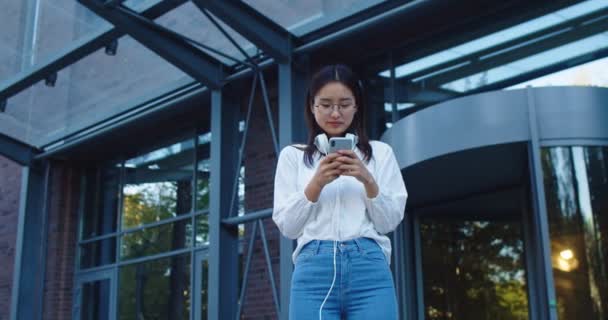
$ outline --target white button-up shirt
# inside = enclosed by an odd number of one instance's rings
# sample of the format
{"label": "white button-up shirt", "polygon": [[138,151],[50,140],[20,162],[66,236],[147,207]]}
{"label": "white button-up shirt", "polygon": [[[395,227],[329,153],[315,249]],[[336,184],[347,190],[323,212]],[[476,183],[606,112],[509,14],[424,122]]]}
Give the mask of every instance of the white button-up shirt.
{"label": "white button-up shirt", "polygon": [[[312,202],[306,197],[304,190],[316,172],[320,160],[317,156],[311,169],[303,162],[304,151],[292,146],[287,146],[280,152],[275,178],[273,219],[282,234],[288,238],[297,240],[297,246],[291,258],[294,262],[303,246],[313,240],[334,240],[343,241],[361,237],[372,238],[378,243],[390,264],[391,250],[390,240],[385,234],[394,230],[402,220],[404,216],[407,193],[402,176],[392,149],[388,144],[378,141],[370,141],[374,157],[365,165],[374,178],[379,188],[379,194],[374,198],[368,198],[363,184],[353,177],[341,176],[324,187],[317,202]],[[355,153],[363,160],[363,154],[356,148]]]}

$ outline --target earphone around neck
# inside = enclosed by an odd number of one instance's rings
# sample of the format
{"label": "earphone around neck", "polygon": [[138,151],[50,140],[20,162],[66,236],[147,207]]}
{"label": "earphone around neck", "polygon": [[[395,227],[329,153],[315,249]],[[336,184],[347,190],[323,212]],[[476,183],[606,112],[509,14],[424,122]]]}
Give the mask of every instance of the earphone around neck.
{"label": "earphone around neck", "polygon": [[[330,146],[329,145],[329,141],[327,136],[325,133],[321,133],[315,137],[315,139],[314,143],[318,150],[322,153],[326,155],[329,153]],[[357,135],[350,133],[346,133],[345,138],[351,139],[353,142],[353,149],[356,148],[357,142],[358,144],[358,139]]]}

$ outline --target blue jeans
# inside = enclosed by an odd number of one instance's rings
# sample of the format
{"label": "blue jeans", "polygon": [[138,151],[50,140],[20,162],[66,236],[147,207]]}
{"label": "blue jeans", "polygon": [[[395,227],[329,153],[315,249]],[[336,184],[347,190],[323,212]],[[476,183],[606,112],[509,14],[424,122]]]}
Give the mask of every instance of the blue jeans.
{"label": "blue jeans", "polygon": [[391,271],[384,255],[380,248],[374,240],[367,238],[358,238],[353,240],[343,241],[337,241],[335,261],[336,271],[335,281],[331,293],[327,296],[334,279],[334,241],[322,240],[314,240],[305,245],[295,260],[295,269],[292,275],[289,320],[315,320],[320,318],[319,312],[322,304],[322,320],[340,319],[357,320],[379,319],[388,320],[397,319],[398,315],[395,290]]}

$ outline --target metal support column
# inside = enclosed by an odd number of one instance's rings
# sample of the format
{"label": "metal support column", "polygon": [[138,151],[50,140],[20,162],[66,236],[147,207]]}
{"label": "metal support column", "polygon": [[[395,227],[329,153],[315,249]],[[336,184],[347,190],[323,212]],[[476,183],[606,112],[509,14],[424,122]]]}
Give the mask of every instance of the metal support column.
{"label": "metal support column", "polygon": [[[306,76],[307,70],[297,70],[293,63],[279,64],[279,144],[281,149],[295,142],[305,143],[307,134],[305,125],[302,119],[304,109],[306,90]],[[290,284],[293,268],[291,257],[295,246],[293,240],[281,236],[280,245],[280,315],[279,319],[288,320]],[[301,69],[307,69],[307,64],[303,63]]]}
{"label": "metal support column", "polygon": [[22,183],[21,188],[15,259],[13,273],[13,283],[11,299],[11,320],[32,320],[41,319],[43,312],[44,277],[46,268],[45,257],[46,252],[47,204],[50,170],[49,163],[42,165],[33,165],[22,169]]}
{"label": "metal support column", "polygon": [[222,219],[227,218],[230,212],[232,182],[237,172],[232,164],[236,162],[238,154],[238,106],[236,102],[228,99],[228,95],[224,95],[225,92],[214,90],[211,94],[211,138],[210,192],[209,235],[209,255],[208,264],[209,268],[208,289],[208,319],[212,320],[227,319],[234,319],[237,301],[238,265],[238,226],[221,224]]}
{"label": "metal support column", "polygon": [[538,125],[533,91],[529,88],[527,89],[530,136],[530,141],[528,150],[531,185],[533,210],[532,215],[532,244],[529,249],[535,252],[536,261],[535,277],[537,282],[535,283],[537,290],[536,294],[538,305],[538,319],[549,319],[553,320],[557,319],[557,309],[555,291],[553,279],[547,209],[546,206],[544,185],[542,176],[541,149],[539,138]]}

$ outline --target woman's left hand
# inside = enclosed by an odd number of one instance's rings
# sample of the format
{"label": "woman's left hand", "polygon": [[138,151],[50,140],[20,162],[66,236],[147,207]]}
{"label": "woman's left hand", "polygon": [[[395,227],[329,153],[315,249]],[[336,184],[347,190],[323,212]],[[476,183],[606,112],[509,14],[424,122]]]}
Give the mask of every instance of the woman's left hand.
{"label": "woman's left hand", "polygon": [[335,159],[335,161],[339,161],[343,163],[337,168],[341,171],[341,175],[355,177],[359,181],[365,185],[371,184],[375,182],[374,178],[363,163],[359,158],[354,151],[350,150],[339,150],[338,152],[341,156]]}

